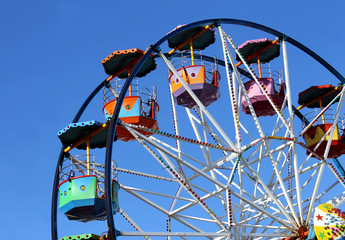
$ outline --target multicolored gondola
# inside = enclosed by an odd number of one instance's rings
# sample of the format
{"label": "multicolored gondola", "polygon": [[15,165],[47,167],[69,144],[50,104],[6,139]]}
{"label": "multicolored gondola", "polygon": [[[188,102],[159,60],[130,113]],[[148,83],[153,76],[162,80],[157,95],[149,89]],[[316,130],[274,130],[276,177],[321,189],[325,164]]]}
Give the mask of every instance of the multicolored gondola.
{"label": "multicolored gondola", "polygon": [[[188,108],[191,108],[197,105],[188,91],[182,84],[180,80],[184,81],[202,104],[206,107],[217,100],[220,96],[219,85],[220,77],[216,59],[212,66],[208,66],[202,61],[201,54],[195,57],[195,50],[202,50],[209,46],[215,42],[214,30],[207,27],[202,27],[200,26],[186,30],[168,40],[168,46],[173,49],[169,53],[173,57],[177,57],[180,59],[174,62],[177,68],[177,75],[171,73],[169,77],[172,93],[177,102],[177,104]],[[190,58],[186,58],[186,56],[190,56]]]}
{"label": "multicolored gondola", "polygon": [[[104,93],[104,103],[103,112],[106,119],[110,119],[112,117],[119,93],[124,82],[123,78],[127,78],[129,75],[133,67],[141,58],[146,53],[138,48],[125,50],[115,51],[102,61],[106,73],[110,75],[109,80],[109,84],[107,84]],[[138,89],[134,89],[133,83],[129,89],[128,95],[124,98],[119,115],[119,119],[124,122],[130,124],[143,126],[150,129],[158,130],[157,116],[159,109],[157,101],[155,89],[153,89],[153,93],[139,94]],[[143,77],[156,68],[156,64],[153,56],[151,56],[140,69],[136,77]],[[134,136],[122,126],[119,126],[116,131],[117,137],[119,140],[128,141],[135,140]],[[138,131],[146,136],[152,135],[152,132]]]}
{"label": "multicolored gondola", "polygon": [[[299,93],[299,97],[298,102],[301,106],[296,109],[299,110],[305,107],[310,108],[318,108],[322,111],[320,113],[310,114],[308,116],[312,122],[307,126],[305,128],[303,136],[309,149],[311,150],[320,156],[324,156],[325,151],[329,141],[334,119],[334,115],[326,112],[330,106],[339,101],[338,96],[341,90],[341,87],[335,87],[329,84],[325,85],[313,86]],[[340,125],[341,131],[339,131],[339,126],[335,123],[332,139],[331,139],[329,151],[327,157],[330,158],[335,158],[345,153],[345,143],[344,134],[338,134],[344,131],[342,124]],[[307,150],[307,154],[311,153]]]}

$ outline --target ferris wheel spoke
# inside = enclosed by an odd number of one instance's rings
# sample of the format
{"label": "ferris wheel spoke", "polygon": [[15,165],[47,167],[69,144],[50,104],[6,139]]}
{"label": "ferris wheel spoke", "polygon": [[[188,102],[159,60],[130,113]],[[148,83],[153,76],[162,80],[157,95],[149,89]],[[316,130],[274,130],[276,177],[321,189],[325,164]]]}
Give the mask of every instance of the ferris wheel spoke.
{"label": "ferris wheel spoke", "polygon": [[264,146],[268,152],[268,155],[272,165],[278,181],[280,183],[281,189],[283,192],[285,196],[285,200],[286,200],[290,208],[290,210],[294,218],[298,225],[299,225],[299,222],[291,201],[287,191],[283,180],[279,172],[278,168],[276,164],[276,162],[272,155],[269,153],[269,149],[268,149],[266,141],[264,139],[263,144]]}
{"label": "ferris wheel spoke", "polygon": [[[254,226],[258,225],[260,222],[264,222],[265,220],[269,219],[269,216],[263,215],[265,214],[261,212],[257,212],[255,215],[250,218],[246,219],[245,218],[242,222],[238,223],[240,226],[245,225],[249,223],[254,220],[255,220]],[[286,229],[285,227],[281,226],[281,224],[274,219],[272,219],[271,222],[267,223],[267,225],[265,221],[266,226],[274,226],[273,223],[279,224],[279,227],[282,228]],[[282,215],[278,209],[276,209],[271,213],[278,218]],[[252,229],[253,232],[255,232],[255,229]]]}
{"label": "ferris wheel spoke", "polygon": [[[263,213],[259,211],[261,210],[260,209],[256,210],[253,208],[248,204],[241,206],[238,207],[238,209],[234,209],[234,213],[238,212],[239,211],[243,213],[252,213],[256,215],[252,216],[249,216],[240,220],[238,223],[238,226],[241,226],[243,222],[244,223],[248,223],[256,219],[259,221],[257,218]],[[259,206],[259,207],[268,211],[271,211],[272,215],[278,217],[283,214],[280,214],[280,210],[268,204],[264,204],[260,201],[257,200],[251,201]],[[268,218],[270,216],[266,216],[264,219]],[[289,223],[287,222],[286,222],[287,224]]]}
{"label": "ferris wheel spoke", "polygon": [[330,129],[329,139],[328,140],[324,154],[324,158],[328,157],[328,155],[332,141],[335,131],[335,129],[339,116],[342,105],[343,105],[344,97],[345,88],[343,88],[340,93],[340,99],[337,108],[336,113],[334,118],[333,123]]}
{"label": "ferris wheel spoke", "polygon": [[256,228],[271,229],[286,230],[286,228],[278,226],[266,225],[268,226],[264,225],[260,225],[254,224],[255,225],[247,224],[242,224],[240,225],[248,227],[253,228],[254,232],[253,230],[254,233]]}
{"label": "ferris wheel spoke", "polygon": [[170,156],[174,158],[172,159],[175,159],[178,165],[178,169],[177,169],[167,156],[163,153],[163,151],[156,148],[156,149],[160,154],[163,158],[173,170],[175,172],[175,176],[179,174],[181,174],[182,178],[186,181],[186,185],[189,186],[190,186],[190,183],[188,178],[186,174],[185,175],[185,170],[184,170],[182,162],[177,159],[182,159],[179,156],[175,155],[177,157],[172,156]]}
{"label": "ferris wheel spoke", "polygon": [[[238,170],[238,177],[239,185],[238,187],[240,195],[244,195],[245,192],[248,197],[249,194],[244,190],[242,174],[245,174],[243,170],[243,172],[239,172]],[[238,221],[242,221],[244,217],[244,211],[241,211]],[[228,183],[228,186],[232,183],[233,179],[231,178],[234,178],[230,175]],[[240,168],[241,166],[240,160],[241,158],[241,154],[238,156],[238,160],[237,161]],[[241,199],[240,204],[240,208],[243,209],[244,209],[244,203]],[[235,168],[232,170],[236,170]],[[240,228],[238,227],[237,227],[238,229]],[[234,183],[233,185],[235,185]]]}
{"label": "ferris wheel spoke", "polygon": [[[283,128],[284,130],[285,125],[284,124],[280,124],[280,126],[278,126],[279,122],[277,121],[279,121],[278,117],[277,120],[276,124],[272,130],[272,133],[267,137],[271,137],[269,142],[269,146],[270,146],[276,136],[277,134],[278,136],[279,130],[280,132]],[[287,130],[286,130],[283,138],[284,138],[288,139],[289,135],[289,131]],[[291,139],[290,137],[289,139]]]}
{"label": "ferris wheel spoke", "polygon": [[342,205],[345,201],[345,191],[343,192],[342,192],[338,195],[334,197],[330,200],[334,205],[335,208],[337,208]]}
{"label": "ferris wheel spoke", "polygon": [[291,133],[291,137],[294,138],[295,136],[294,129],[294,121],[293,123],[294,113],[292,104],[291,89],[290,78],[289,73],[289,69],[287,53],[286,41],[284,38],[282,41],[283,59],[284,73],[286,88],[286,97],[288,109],[289,118],[289,122],[292,130]]}
{"label": "ferris wheel spoke", "polygon": [[325,168],[325,163],[323,163],[319,169],[318,177],[317,177],[315,185],[310,202],[310,203],[306,219],[306,223],[308,223],[313,209],[316,198],[316,195],[318,191],[321,180],[321,178],[323,174],[324,166]]}
{"label": "ferris wheel spoke", "polygon": [[[264,193],[259,187],[260,192],[263,193],[262,195],[255,197],[246,193],[247,197],[248,197],[252,200],[251,201],[256,203],[264,208],[269,208],[274,212],[278,212],[281,210],[274,205],[269,204],[272,203],[272,200],[267,193]],[[241,209],[240,207],[238,210],[245,211],[248,207],[248,205],[243,205]],[[275,189],[276,192],[279,189]],[[281,197],[277,195],[277,199],[279,197]]]}
{"label": "ferris wheel spoke", "polygon": [[[281,160],[282,156],[285,156],[285,158],[282,163],[280,168],[279,175],[281,176],[288,161],[289,160],[288,157],[291,147],[291,145],[290,145],[287,151],[287,152],[286,156],[283,150],[285,149],[281,149],[278,153],[277,160],[276,159],[276,164],[279,165]],[[272,175],[268,185],[271,186],[273,183],[274,185],[273,189],[277,186],[279,182],[278,181],[274,182],[273,182],[275,177],[276,176]],[[285,182],[284,179],[283,181]]]}
{"label": "ferris wheel spoke", "polygon": [[[176,105],[173,97],[172,90],[171,82],[169,82],[169,92],[171,105],[172,109],[173,121],[175,131],[175,135],[180,135],[179,131],[178,118],[176,112]],[[178,153],[182,152],[181,151],[181,144],[179,139],[177,139],[176,142]]]}
{"label": "ferris wheel spoke", "polygon": [[252,227],[251,233],[252,233],[256,232],[258,228],[263,228],[262,233],[265,233],[267,230],[272,229],[280,230],[281,233],[283,231],[287,229],[281,226],[274,226],[272,225],[276,222],[275,219],[272,219],[271,222],[268,223],[266,227],[262,227],[262,225],[259,225],[259,223],[262,217],[262,215],[261,213],[258,217],[257,215],[256,221],[254,225]]}
{"label": "ferris wheel spoke", "polygon": [[[175,215],[184,211],[186,211],[192,208],[198,204],[198,201],[195,201],[188,203],[176,209],[171,209],[170,214],[171,216]],[[212,197],[217,197],[217,195],[219,192],[220,191],[215,191],[215,192],[207,194],[207,195],[200,197],[200,201],[204,202],[206,200]],[[221,219],[219,216],[218,219]]]}
{"label": "ferris wheel spoke", "polygon": [[176,154],[180,154],[179,158],[183,156],[196,163],[207,168],[207,166],[206,164],[191,156],[184,152],[180,151],[177,149],[168,144],[169,143],[163,142],[163,141],[152,136],[151,135],[148,139],[147,137],[148,141],[147,141],[148,143],[152,142],[156,142],[158,144],[162,145],[162,147],[165,147],[170,150],[176,152]]}
{"label": "ferris wheel spoke", "polygon": [[[279,198],[283,196],[284,195],[291,204],[290,203],[290,208],[292,207],[292,203],[291,201],[292,197],[291,197],[293,189],[292,188],[290,181],[288,181],[292,178],[287,179],[283,178],[282,180],[282,184],[277,184],[279,183],[278,181],[274,181],[274,177],[273,175],[269,183],[269,186],[272,186],[272,190],[275,191],[281,189],[281,185],[284,185],[285,188],[285,182],[289,183],[288,184],[289,189],[282,192],[283,193],[277,194],[277,198]],[[279,176],[281,176],[283,173],[285,167],[288,163],[290,161],[288,157],[290,150],[288,150],[288,152],[282,164],[281,168],[279,172]],[[279,155],[278,158],[279,159],[281,155]],[[278,163],[281,161],[279,160],[277,162]],[[290,175],[291,177],[291,173],[289,173]]]}
{"label": "ferris wheel spoke", "polygon": [[[309,154],[300,166],[298,170],[298,171],[300,174],[303,173],[302,169],[304,168],[306,164],[311,162],[311,159],[310,161],[312,154]],[[317,163],[315,163],[311,165],[306,167],[304,170],[304,171],[308,171],[309,168],[312,168],[317,167],[315,166],[319,164]]]}
{"label": "ferris wheel spoke", "polygon": [[211,219],[201,218],[203,217],[198,217],[187,215],[183,215],[175,214],[177,215],[173,215],[176,217],[182,219],[199,220],[197,221],[206,222],[215,223],[217,222]]}
{"label": "ferris wheel spoke", "polygon": [[193,202],[196,200],[192,199],[183,197],[179,197],[175,195],[161,194],[163,193],[149,191],[147,190],[136,188],[123,185],[119,185],[122,187],[120,188],[126,189],[132,191],[139,192],[156,196],[158,196],[172,199],[173,200],[180,200],[188,202]]}
{"label": "ferris wheel spoke", "polygon": [[[173,175],[177,175],[179,171],[169,159],[165,154],[166,154],[175,159],[179,166],[182,174],[183,174],[183,178],[190,186],[189,180],[185,174],[184,173],[182,165],[184,165],[190,168],[196,172],[197,173],[209,179],[213,179],[206,174],[200,171],[195,167],[181,158],[164,148],[160,145],[155,142],[150,140],[151,139],[147,137],[134,130],[129,128],[128,125],[124,124],[125,127],[136,137],[138,141],[140,141],[145,148],[148,149],[151,154],[158,160],[162,163],[162,159],[161,161],[158,156],[152,152],[152,150],[148,148],[148,147],[144,141],[154,146],[168,164],[172,169],[174,173],[169,173]],[[218,182],[218,184],[222,184],[220,183]]]}
{"label": "ferris wheel spoke", "polygon": [[[261,171],[262,158],[260,158],[261,155],[262,157],[262,146],[261,144],[259,151],[260,149],[259,153],[259,159],[260,159],[257,164],[257,169],[256,171],[259,175]],[[257,196],[258,186],[259,188],[259,183],[257,182],[255,182],[254,185],[253,197],[255,198]]]}
{"label": "ferris wheel spoke", "polygon": [[192,187],[195,189],[197,189],[204,193],[206,195],[201,196],[200,199],[206,199],[204,200],[211,198],[209,197],[214,197],[222,201],[224,201],[225,198],[220,194],[223,190],[223,189],[219,188],[221,189],[213,190],[212,192],[200,187],[201,186],[195,185],[197,184],[192,184]]}
{"label": "ferris wheel spoke", "polygon": [[[341,184],[345,189],[345,175],[343,174],[339,174],[336,169],[333,165],[333,164],[329,162],[328,165],[329,168],[337,179],[338,179],[339,183],[341,183]],[[336,162],[335,162],[336,164],[338,163]],[[339,161],[338,164],[340,164]],[[332,159],[335,160],[337,159]]]}
{"label": "ferris wheel spoke", "polygon": [[[169,212],[172,212],[178,202],[177,199],[174,199],[171,204],[169,210]],[[167,223],[167,231],[170,232],[171,232],[171,216],[168,216]],[[178,195],[179,197],[181,193],[183,188],[182,188],[181,184],[178,188],[178,189],[175,195],[177,197]],[[166,239],[170,240],[171,238],[169,237]]]}
{"label": "ferris wheel spoke", "polygon": [[[336,181],[332,184],[326,189],[317,196],[315,198],[314,204],[316,201],[320,201],[321,198],[325,196],[325,195],[329,193],[328,192],[338,184],[339,184],[339,181]],[[307,214],[310,207],[310,204],[306,205],[303,209],[303,214]],[[311,197],[308,198],[302,201],[303,204],[308,203],[310,200],[311,202]],[[304,222],[307,224],[309,224],[312,220],[312,219],[310,216],[309,221]],[[331,201],[330,199],[329,201]]]}
{"label": "ferris wheel spoke", "polygon": [[[335,182],[331,184],[325,189],[315,197],[315,201],[314,202],[318,201],[327,194],[332,189],[337,185],[339,184],[339,181],[335,181]],[[310,202],[308,205],[307,203],[311,201],[311,197],[307,198],[305,198],[302,202],[302,204],[306,204],[302,210],[302,214],[307,214],[307,212],[310,206]],[[294,206],[297,206],[298,203],[295,203]],[[296,197],[295,195],[293,199],[296,199]]]}
{"label": "ferris wheel spoke", "polygon": [[[211,165],[207,166],[206,165],[187,155],[182,153],[182,155],[183,155],[194,161],[199,163],[205,166],[203,169],[198,169],[186,161],[159,145],[153,141],[148,141],[153,137],[147,138],[144,135],[140,136],[154,146],[157,150],[163,152],[161,153],[165,153],[177,161],[191,169],[195,171],[196,173],[189,178],[187,180],[191,180],[200,175],[205,176],[205,172],[209,172],[212,170],[216,171],[218,169],[216,169],[219,165],[219,163],[223,164],[225,162],[229,161],[229,156],[222,157],[222,158],[212,163]],[[221,186],[223,185],[218,182],[217,186]],[[225,175],[221,174],[219,175],[223,176]],[[210,178],[209,176],[205,178]]]}
{"label": "ferris wheel spoke", "polygon": [[[200,164],[201,165],[205,167],[200,170],[203,172],[208,172],[212,170],[219,174],[222,177],[227,180],[228,178],[223,174],[217,170],[221,165],[232,160],[234,155],[233,154],[226,156],[222,157],[219,159],[211,163],[211,165],[207,166],[194,158],[182,152],[182,155],[195,162]],[[197,173],[193,173],[189,178],[189,180],[192,180],[199,176],[199,174]],[[152,136],[149,138],[152,139]],[[159,142],[161,141],[156,141]]]}
{"label": "ferris wheel spoke", "polygon": [[177,161],[181,163],[183,165],[196,172],[198,175],[203,177],[217,185],[221,187],[224,187],[224,185],[220,182],[210,176],[204,172],[192,165],[186,161],[182,159],[177,156],[166,150],[157,148],[158,149],[160,149],[157,151],[160,151],[162,156],[164,156],[164,159],[169,162],[172,167],[173,165],[169,159],[165,154],[166,154],[173,158]]}
{"label": "ferris wheel spoke", "polygon": [[295,223],[291,218],[282,205],[282,204],[274,195],[274,194],[264,182],[261,178],[250,166],[245,159],[241,159],[244,164],[246,168],[248,168],[255,178],[263,188],[265,191],[275,204],[282,212],[286,218],[290,221],[290,223],[296,227]]}
{"label": "ferris wheel spoke", "polygon": [[[245,196],[251,199],[253,200],[251,201],[255,201],[259,200],[260,202],[260,198],[256,197],[252,197],[254,196],[249,193],[249,192],[244,189],[243,188],[243,184],[242,186],[237,184],[233,182],[232,184],[233,188],[231,189],[239,191],[242,196]],[[263,189],[262,189],[258,186],[257,188],[259,192],[263,194],[262,196],[266,196]],[[238,208],[242,210],[244,209],[244,208],[243,204],[241,204],[242,208]],[[252,184],[254,184],[253,182]]]}
{"label": "ferris wheel spoke", "polygon": [[[232,77],[230,74],[230,69],[229,62],[226,60],[225,62],[225,66],[227,79],[229,96],[230,100],[233,117],[235,133],[235,136],[237,147],[240,147],[240,123],[238,111],[239,107],[238,102],[236,96],[236,81],[232,81]],[[223,40],[222,42],[224,59],[227,59],[228,59],[227,50],[228,50],[226,44]],[[220,32],[221,34],[222,36],[222,32]],[[231,74],[234,75],[234,74],[235,73]]]}
{"label": "ferris wheel spoke", "polygon": [[[286,96],[288,108],[290,127],[291,125],[291,138],[295,138],[295,136],[294,129],[295,129],[293,120],[294,112],[292,104],[291,91],[291,87],[289,74],[289,70],[287,54],[287,51],[286,42],[284,38],[282,42],[283,56],[284,70],[286,86]],[[299,212],[300,216],[300,221],[303,225],[302,207],[301,198],[301,190],[299,176],[297,155],[296,144],[294,141],[292,144],[292,146],[293,166],[295,178],[296,192],[298,207]]]}
{"label": "ferris wheel spoke", "polygon": [[[274,182],[273,183],[273,179],[272,177],[268,184],[269,188],[274,192],[278,190],[276,189],[281,189],[276,187],[278,186],[278,181]],[[254,182],[253,184],[255,185],[254,192],[254,196],[256,196],[256,192],[258,185],[259,182]],[[260,175],[259,167],[257,170],[256,174],[259,175]],[[287,179],[283,179],[282,181],[283,185],[284,183],[286,180]],[[279,173],[280,174],[283,169],[284,168],[282,168]],[[282,195],[277,195],[277,197],[279,197]],[[261,166],[258,163],[258,167]],[[261,162],[261,160],[258,161]],[[260,198],[260,196],[257,197]],[[273,176],[275,176],[274,174]],[[250,179],[252,179],[251,177]],[[255,179],[255,176],[254,177]]]}
{"label": "ferris wheel spoke", "polygon": [[[256,231],[258,227],[259,228],[262,228],[260,224],[258,224],[262,221],[266,220],[269,217],[265,216],[262,212],[254,216],[252,220],[255,220],[255,222],[254,226],[251,231],[252,233]],[[284,227],[279,224],[279,226],[274,226],[274,223],[276,223],[278,224],[275,219],[272,219],[268,224],[264,225],[262,232],[266,232],[268,230],[272,228],[274,228],[278,230],[288,230],[288,229]],[[278,211],[274,211],[276,212],[272,213],[278,217],[280,217],[282,214]]]}
{"label": "ferris wheel spoke", "polygon": [[253,141],[254,141],[254,137],[252,137],[252,135],[250,133],[240,121],[239,124],[241,128],[248,137]]}
{"label": "ferris wheel spoke", "polygon": [[314,177],[320,170],[320,169],[324,164],[325,163],[321,163],[313,172],[309,173],[309,177],[306,179],[301,187],[301,190],[304,190]]}
{"label": "ferris wheel spoke", "polygon": [[[172,218],[184,225],[198,233],[206,233],[200,229],[189,222],[188,222],[180,217],[176,216],[177,215],[172,215]],[[212,239],[212,238],[208,236],[204,236],[210,239]],[[182,234],[181,234],[182,236],[184,235]]]}
{"label": "ferris wheel spoke", "polygon": [[[159,145],[149,140],[146,136],[142,135],[138,132],[133,129],[130,129],[125,123],[124,125],[128,131],[130,131],[135,138],[141,143],[144,148],[148,150],[151,155],[166,169],[172,177],[176,178],[182,183],[181,177],[179,177],[179,172],[178,170],[170,160],[168,162],[169,165],[168,165],[152,151],[144,141],[145,140],[149,142],[157,147]],[[184,176],[184,180],[189,186],[189,184],[188,180],[186,176]],[[179,158],[176,155],[172,154],[170,155],[175,156],[175,159]],[[164,155],[164,157],[167,161],[169,159]],[[166,151],[170,153],[170,152],[166,150]]]}
{"label": "ferris wheel spoke", "polygon": [[[252,202],[252,201],[245,198],[236,192],[232,192],[232,194],[246,203],[256,209],[273,219],[275,219],[275,220],[289,229],[293,230],[292,229],[291,226],[282,219],[280,219],[275,216],[266,210],[267,209],[262,208],[256,204]],[[281,209],[279,209],[283,212],[285,212],[285,210]]]}
{"label": "ferris wheel spoke", "polygon": [[[319,161],[311,165],[304,168],[300,168],[298,171],[300,175],[312,170],[318,167],[322,164],[322,161]],[[290,178],[295,176],[294,175],[292,175],[286,178],[287,179],[292,179]]]}
{"label": "ferris wheel spoke", "polygon": [[222,200],[224,198],[219,197],[219,193],[220,193],[225,190],[221,189],[219,189],[212,192],[205,191],[204,189],[197,188],[200,190],[201,190],[206,193],[205,195],[201,196],[199,196],[200,200],[192,202],[193,203],[188,203],[182,206],[177,209],[176,209],[171,213],[174,214],[175,214],[190,208],[195,205],[200,201],[202,202],[213,197],[215,197]]}
{"label": "ferris wheel spoke", "polygon": [[[258,213],[260,214],[256,214],[253,218],[249,218],[252,220],[255,220],[255,223],[251,224],[244,223],[250,221],[242,221],[242,223],[238,223],[239,230],[237,231],[240,232],[248,232],[247,229],[247,228],[251,229],[250,232],[254,234],[258,229],[262,229],[260,231],[261,233],[265,233],[268,230],[276,229],[277,230],[281,230],[279,231],[280,233],[283,231],[287,231],[291,232],[291,230],[283,226],[278,222],[277,223],[276,219],[272,219],[271,222],[265,223],[265,225],[261,225],[260,222],[263,221],[267,220],[269,217],[267,216],[263,217],[263,213]],[[276,223],[279,225],[275,226],[274,227],[274,223]],[[280,214],[276,214],[277,216],[278,218]]]}
{"label": "ferris wheel spoke", "polygon": [[[172,92],[172,86],[170,80],[169,82],[169,91],[170,99],[172,110],[173,120],[175,132],[176,135],[180,135],[179,133],[179,129],[178,120],[176,112],[176,106]],[[177,139],[176,142],[177,152],[179,157],[181,157],[181,143],[179,139]],[[177,203],[177,199],[174,199],[171,204],[169,210],[170,211],[172,211]],[[183,189],[181,185],[180,185],[175,195],[176,197],[180,195]],[[170,231],[171,225],[171,220],[170,222],[171,217],[169,217],[168,226],[168,231]],[[168,240],[172,239],[169,237],[168,237]],[[188,184],[190,184],[189,182]]]}
{"label": "ferris wheel spoke", "polygon": [[337,185],[339,184],[339,181],[336,181],[332,184],[326,189],[320,193],[319,194],[316,198],[316,202],[317,201],[319,200],[327,194],[329,194],[327,193]]}
{"label": "ferris wheel spoke", "polygon": [[139,194],[135,191],[129,188],[125,187],[123,189],[130,194],[135,197],[146,203],[154,208],[158,210],[166,215],[170,214],[169,213],[169,211],[155,203],[143,196]]}
{"label": "ferris wheel spoke", "polygon": [[[198,169],[192,165],[191,165],[187,162],[179,158],[175,155],[171,153],[168,151],[162,149],[158,149],[159,147],[159,145],[157,149],[160,153],[164,159],[168,164],[171,167],[173,167],[173,165],[166,155],[164,154],[168,154],[171,158],[172,157],[176,160],[181,162],[181,163],[199,174],[215,184],[221,187],[220,192],[224,187],[224,185],[219,182],[208,175],[202,172]],[[206,206],[203,205],[200,201],[201,200],[196,199],[197,197],[192,189],[186,189],[190,191],[188,191],[191,195],[193,197],[197,200],[199,200],[196,202],[203,207],[210,216],[218,222],[218,225],[224,227],[214,215],[212,211]],[[175,170],[175,176],[178,175]]]}
{"label": "ferris wheel spoke", "polygon": [[[200,113],[200,117],[202,122],[201,124],[202,126],[202,130],[204,142],[208,143],[209,142],[208,137],[208,133],[207,135],[208,130],[206,126],[207,124],[207,122],[205,118],[204,119],[204,115],[201,111]],[[210,165],[211,163],[211,161],[210,148],[206,147],[207,148],[202,148],[204,153],[207,164]],[[212,177],[217,177],[214,174],[214,173],[213,169],[211,172]],[[186,108],[186,110],[190,112],[189,109]],[[201,139],[199,136],[200,140],[198,141],[201,141]]]}
{"label": "ferris wheel spoke", "polygon": [[[223,222],[221,222],[214,214],[213,216],[213,212],[209,213],[208,214],[212,220],[212,222],[216,224],[219,228],[219,229],[226,230],[226,227]],[[180,218],[182,217],[179,217],[174,214],[171,215],[171,216],[178,221],[185,224],[188,223]],[[189,225],[185,225],[191,227],[193,229],[191,224]]]}
{"label": "ferris wheel spoke", "polygon": [[113,167],[114,170],[119,172],[126,173],[134,175],[141,176],[153,179],[163,180],[169,182],[178,182],[175,179],[171,178],[169,178],[162,176],[151,174],[139,171],[137,171],[130,169],[126,169],[117,167]]}
{"label": "ferris wheel spoke", "polygon": [[[274,190],[278,184],[279,183],[278,181],[274,182],[274,183],[273,185],[273,181],[275,177],[275,175],[273,174],[270,181],[269,180],[268,186],[270,186],[272,190]],[[258,175],[260,175],[261,163],[261,157],[257,162],[257,171],[256,171]],[[257,186],[258,188],[258,182],[255,182],[254,196],[256,196]],[[284,168],[284,163],[279,173],[281,174]],[[279,162],[279,157],[277,162],[278,164]],[[249,178],[252,179],[254,178]],[[260,154],[262,154],[261,152]],[[285,160],[284,162],[286,162]],[[283,181],[285,181],[284,179]]]}
{"label": "ferris wheel spoke", "polygon": [[[311,168],[309,168],[303,171],[303,173],[305,173],[314,169],[315,168],[316,168],[305,181],[301,187],[301,191],[302,190],[308,186],[308,184],[319,170],[321,163],[317,163]],[[283,179],[285,181],[289,181],[290,179],[294,177],[294,175],[293,174],[288,177]],[[298,190],[295,189],[297,188],[292,188],[288,191],[291,193]],[[283,193],[279,193],[281,194],[277,194],[278,199],[280,197],[281,197]],[[281,188],[278,188],[274,187],[273,189],[279,190]],[[294,199],[296,198],[296,194],[293,198]],[[299,172],[302,173],[302,171]],[[275,185],[276,187],[276,184]]]}
{"label": "ferris wheel spoke", "polygon": [[[119,212],[128,222],[132,224],[134,228],[135,228],[140,232],[144,232],[136,222],[121,208],[119,208]],[[144,238],[148,239],[146,240],[150,240],[152,239],[148,236],[144,236]]]}
{"label": "ferris wheel spoke", "polygon": [[[253,118],[258,131],[260,132],[260,136],[263,137],[264,135],[261,130],[260,124],[251,102],[246,92],[243,82],[236,65],[233,57],[230,52],[229,48],[226,42],[226,35],[220,25],[218,28],[222,41],[223,52],[225,57],[225,60],[230,62],[231,65],[234,72],[234,76],[235,76],[239,84],[239,88],[241,92],[245,98],[246,101],[250,110],[250,112]],[[225,69],[230,72],[228,63],[226,66],[229,68]]]}
{"label": "ferris wheel spoke", "polygon": [[[277,146],[277,147],[266,152],[263,152],[262,157],[263,158],[265,158],[269,156],[269,154],[273,154],[278,152],[282,150],[291,145],[292,145],[292,141],[287,141],[287,142],[282,144],[279,146]],[[254,158],[247,162],[251,165],[257,162],[260,158],[258,157],[256,158]]]}
{"label": "ferris wheel spoke", "polygon": [[[185,108],[191,124],[193,129],[196,136],[196,139],[200,142],[208,142],[206,138],[205,139],[204,141],[203,141],[192,117],[191,117],[192,115],[189,108]],[[209,149],[204,147],[205,146],[200,146],[202,152],[207,165],[210,165],[211,161],[210,158]],[[205,128],[203,128],[203,131],[205,131]],[[199,125],[203,125],[205,124],[201,124]]]}
{"label": "ferris wheel spoke", "polygon": [[[136,192],[140,191],[139,192],[147,193],[159,196],[171,198],[179,200],[190,201],[192,201],[190,199],[180,198],[176,198],[175,196],[171,196],[163,194],[155,193],[144,190],[141,190],[128,187],[124,186],[121,186],[124,190],[134,196],[143,201],[149,205],[162,212],[168,216],[170,216],[175,219],[179,221],[184,223],[187,226],[199,232],[202,231],[196,228],[192,226],[194,225],[189,224],[188,225],[186,221],[182,221],[179,217],[176,216],[174,211],[172,212],[167,210],[143,196]],[[209,214],[213,219],[213,220],[218,226],[223,227],[223,224],[213,215]]]}
{"label": "ferris wheel spoke", "polygon": [[[210,126],[206,120],[205,118],[204,121],[202,123],[203,126],[209,133],[218,145],[221,146],[227,145],[227,144],[224,140],[220,138]],[[195,107],[193,108],[197,115],[200,116],[201,114],[201,110]],[[197,122],[201,123],[201,120],[196,117],[193,115],[192,114],[193,119]],[[226,154],[225,150],[224,153],[225,154]]]}

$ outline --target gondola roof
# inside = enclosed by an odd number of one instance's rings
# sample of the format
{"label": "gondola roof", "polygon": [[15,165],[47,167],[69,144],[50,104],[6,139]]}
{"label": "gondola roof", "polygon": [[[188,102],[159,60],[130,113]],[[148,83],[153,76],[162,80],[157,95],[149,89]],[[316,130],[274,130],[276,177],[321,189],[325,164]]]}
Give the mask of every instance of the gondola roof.
{"label": "gondola roof", "polygon": [[[102,63],[105,71],[108,75],[112,75],[116,74],[120,78],[128,78],[128,69],[132,68],[141,58],[145,53],[145,52],[137,48],[132,49],[115,51],[106,58],[102,60]],[[140,69],[136,75],[136,77],[144,77],[150,72],[156,69],[156,63],[153,55],[150,56],[145,62]]]}

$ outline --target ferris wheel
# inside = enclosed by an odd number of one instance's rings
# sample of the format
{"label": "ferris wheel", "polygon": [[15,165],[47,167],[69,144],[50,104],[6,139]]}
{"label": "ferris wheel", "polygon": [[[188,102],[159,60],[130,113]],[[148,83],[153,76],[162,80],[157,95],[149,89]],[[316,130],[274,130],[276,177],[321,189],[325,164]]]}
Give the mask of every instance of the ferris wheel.
{"label": "ferris wheel", "polygon": [[[270,28],[255,23],[233,19],[212,19],[179,26],[144,51],[137,48],[115,51],[102,61],[105,71],[109,76],[99,84],[82,105],[72,122],[58,132],[62,144],[55,175],[52,202],[52,239],[142,239],[263,239],[340,239],[345,236],[345,214],[341,211],[345,196],[345,172],[342,166],[342,156],[345,152],[344,111],[343,107],[345,78],[314,52],[288,36]],[[105,221],[103,231],[96,233],[74,231],[63,235],[60,221],[82,222],[81,226],[87,229],[96,222]],[[104,120],[81,120],[84,110],[97,97],[103,98],[104,104],[100,107]],[[307,60],[315,60],[316,67],[310,67],[301,56],[308,56]],[[152,76],[157,78],[154,85],[146,81]],[[62,220],[57,220],[59,210],[65,215]],[[95,112],[95,119],[100,117]]]}

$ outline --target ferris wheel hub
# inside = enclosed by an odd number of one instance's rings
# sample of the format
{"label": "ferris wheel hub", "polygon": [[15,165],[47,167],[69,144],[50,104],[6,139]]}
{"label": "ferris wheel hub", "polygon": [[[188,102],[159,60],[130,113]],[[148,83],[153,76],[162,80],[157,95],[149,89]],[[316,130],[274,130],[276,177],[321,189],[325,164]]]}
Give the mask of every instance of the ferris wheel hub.
{"label": "ferris wheel hub", "polygon": [[307,239],[309,232],[308,228],[305,226],[301,226],[298,231],[299,236],[299,240],[300,239],[302,240]]}

